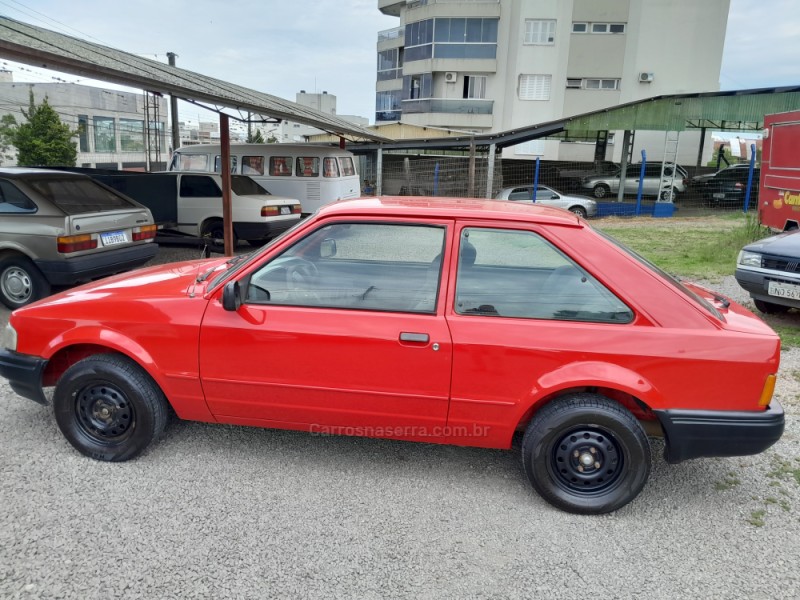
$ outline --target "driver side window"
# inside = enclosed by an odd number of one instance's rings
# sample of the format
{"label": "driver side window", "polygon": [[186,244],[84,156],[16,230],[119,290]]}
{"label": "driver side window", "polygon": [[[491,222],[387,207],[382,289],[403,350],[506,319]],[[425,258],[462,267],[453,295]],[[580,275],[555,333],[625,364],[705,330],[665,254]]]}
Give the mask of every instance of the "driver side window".
{"label": "driver side window", "polygon": [[445,234],[445,227],[419,224],[341,223],[319,228],[251,275],[245,299],[247,303],[401,312],[434,313],[438,296]]}

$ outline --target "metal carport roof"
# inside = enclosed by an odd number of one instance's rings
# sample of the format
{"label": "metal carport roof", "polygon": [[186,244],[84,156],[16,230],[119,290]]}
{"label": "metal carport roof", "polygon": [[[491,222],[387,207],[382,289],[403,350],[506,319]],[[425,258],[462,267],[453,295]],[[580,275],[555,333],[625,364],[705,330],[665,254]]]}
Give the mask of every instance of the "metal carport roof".
{"label": "metal carport roof", "polygon": [[226,108],[309,125],[338,136],[356,140],[387,141],[382,136],[342,119],[281,98],[128,53],[0,16],[0,56],[18,62],[133,87],[148,91],[171,95],[200,105],[217,112]]}

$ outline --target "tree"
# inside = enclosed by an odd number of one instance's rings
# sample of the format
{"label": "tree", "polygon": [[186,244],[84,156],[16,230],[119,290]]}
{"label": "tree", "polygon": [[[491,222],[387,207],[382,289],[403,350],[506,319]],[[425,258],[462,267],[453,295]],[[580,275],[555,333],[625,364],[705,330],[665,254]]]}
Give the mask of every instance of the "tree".
{"label": "tree", "polygon": [[33,91],[30,91],[30,103],[28,111],[22,110],[27,122],[11,128],[11,142],[18,150],[17,164],[27,166],[76,166],[77,151],[75,143],[72,139],[77,133],[61,122],[58,114],[49,104],[47,97],[37,106],[34,101]]}
{"label": "tree", "polygon": [[247,143],[264,143],[264,139],[260,130],[256,129],[254,133],[252,132],[248,133],[247,140],[246,138]]}
{"label": "tree", "polygon": [[12,138],[14,129],[17,124],[14,116],[10,114],[5,114],[0,119],[0,165],[2,165],[4,161],[11,160],[14,154],[8,151],[13,145]]}

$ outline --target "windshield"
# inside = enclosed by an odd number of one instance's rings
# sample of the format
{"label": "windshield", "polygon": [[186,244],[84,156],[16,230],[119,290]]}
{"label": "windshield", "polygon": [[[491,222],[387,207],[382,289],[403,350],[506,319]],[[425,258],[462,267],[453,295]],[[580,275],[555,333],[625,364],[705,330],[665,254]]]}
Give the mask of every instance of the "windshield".
{"label": "windshield", "polygon": [[693,300],[719,320],[724,320],[723,316],[718,312],[714,306],[690,290],[681,283],[680,279],[667,273],[628,247],[605,232],[595,229],[597,233],[631,256],[640,263],[663,278],[685,295]]}

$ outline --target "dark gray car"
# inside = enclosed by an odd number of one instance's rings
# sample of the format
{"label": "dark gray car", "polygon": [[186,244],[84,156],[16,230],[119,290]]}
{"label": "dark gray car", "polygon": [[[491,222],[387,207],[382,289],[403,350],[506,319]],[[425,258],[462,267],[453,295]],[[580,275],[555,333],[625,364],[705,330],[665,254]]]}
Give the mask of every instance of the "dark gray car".
{"label": "dark gray car", "polygon": [[156,228],[150,211],[145,207],[84,175],[52,170],[20,168],[0,168],[0,301],[13,310],[49,294],[52,285],[70,285],[125,271],[143,264],[155,255],[158,247],[154,242]]}
{"label": "dark gray car", "polygon": [[784,312],[792,308],[800,308],[800,230],[780,234],[749,244],[742,249],[738,256],[735,276],[740,286],[749,292],[758,310],[768,314]]}

